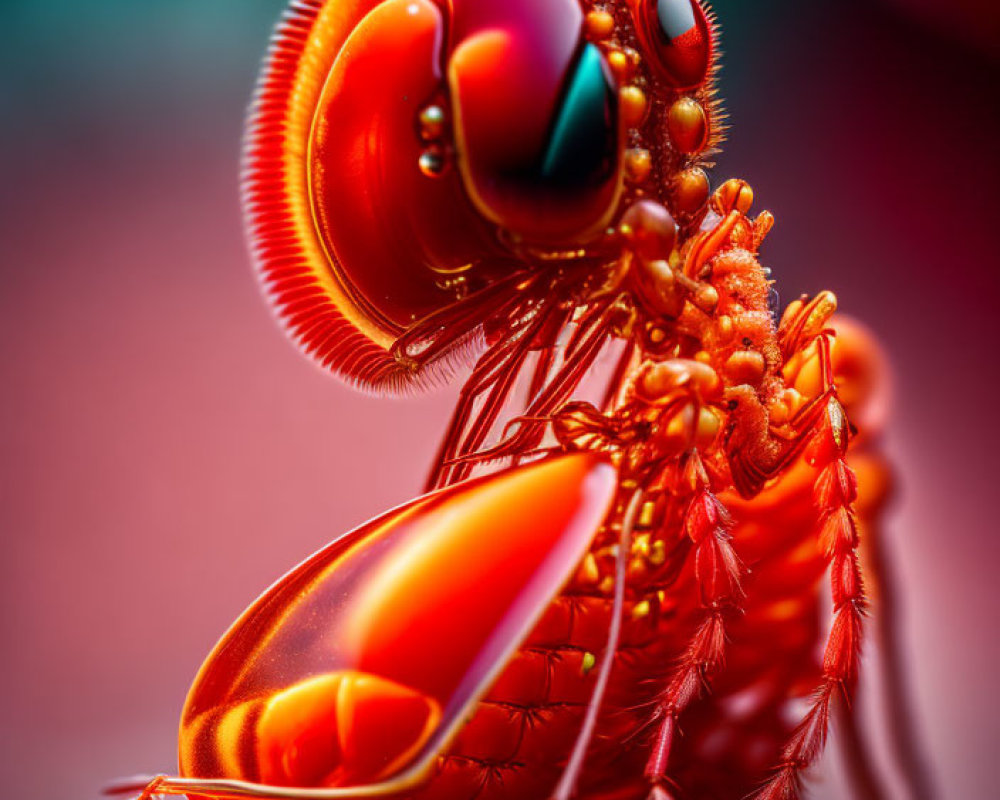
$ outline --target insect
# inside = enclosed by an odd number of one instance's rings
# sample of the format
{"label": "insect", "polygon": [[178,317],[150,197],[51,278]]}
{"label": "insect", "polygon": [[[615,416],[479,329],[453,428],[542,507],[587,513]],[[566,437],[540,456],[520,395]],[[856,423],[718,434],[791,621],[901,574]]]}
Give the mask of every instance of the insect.
{"label": "insect", "polygon": [[[867,605],[859,553],[860,533],[875,529],[887,480],[877,445],[880,366],[864,329],[833,317],[837,302],[829,291],[792,301],[778,318],[770,274],[757,257],[774,220],[766,211],[752,217],[753,191],[740,179],[711,188],[706,170],[726,128],[712,85],[717,63],[717,23],[698,0],[299,0],[276,34],[251,116],[244,184],[251,240],[265,287],[293,339],[318,363],[366,390],[395,394],[438,380],[463,359],[476,359],[428,478],[429,493],[341,537],[286,575],[241,616],[205,662],[186,701],[180,732],[181,778],[153,778],[141,795],[308,798],[409,797],[446,800],[798,797],[804,772],[818,757],[837,707],[849,719]],[[606,383],[598,400],[579,399],[580,386],[597,373]]]}

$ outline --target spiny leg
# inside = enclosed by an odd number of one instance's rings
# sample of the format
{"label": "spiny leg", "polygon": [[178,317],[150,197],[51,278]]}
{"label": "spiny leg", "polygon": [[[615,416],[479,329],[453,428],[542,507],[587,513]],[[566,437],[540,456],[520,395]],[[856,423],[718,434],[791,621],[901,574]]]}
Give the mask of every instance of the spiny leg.
{"label": "spiny leg", "polygon": [[[519,325],[484,354],[462,392],[460,400],[439,450],[425,486],[428,491],[457,482],[471,472],[471,466],[455,466],[468,461],[489,459],[471,458],[485,439],[502,409],[503,402],[513,389],[524,359],[513,370],[508,360],[536,349],[540,353],[529,391],[529,405],[544,393],[544,380],[551,366],[554,350],[568,313],[551,300],[559,294],[551,288],[536,283],[523,287],[518,303],[495,314],[498,319],[506,315],[515,319],[520,318]],[[574,353],[580,338],[602,320],[602,315],[610,304],[610,300],[592,307],[578,326],[573,338],[567,347],[565,360],[575,359]],[[470,423],[475,405],[481,393],[498,383],[506,385],[503,398],[491,397],[475,419]],[[557,382],[566,370],[560,370],[552,380]],[[496,375],[486,379],[489,370],[496,370]],[[578,378],[566,391],[571,392],[578,382]],[[502,454],[517,455],[516,451]]]}
{"label": "spiny leg", "polygon": [[[879,656],[875,663],[881,683],[890,751],[890,758],[894,756],[909,797],[915,800],[929,800],[933,797],[922,760],[915,758],[916,750],[908,752],[914,763],[907,765],[906,748],[915,746],[914,732],[910,722],[905,697],[905,677],[896,661],[893,586],[887,585],[882,562],[884,545],[879,524],[888,490],[888,470],[882,456],[853,447],[849,461],[859,475],[859,498],[856,504],[862,542],[862,563],[865,576],[872,581],[869,589],[872,605],[873,633],[878,644]],[[860,728],[857,710],[841,704],[836,709],[834,724],[838,732],[839,750],[852,796],[864,800],[879,800],[887,796],[882,779],[874,763],[868,735]]]}
{"label": "spiny leg", "polygon": [[[809,302],[797,301],[798,309],[787,311],[782,323],[782,352],[786,362],[807,352],[814,344],[820,378],[818,392],[789,422],[790,435],[769,430],[764,416],[763,432],[738,440],[734,435],[727,448],[734,485],[745,496],[755,496],[768,480],[777,476],[801,456],[818,471],[813,488],[814,502],[819,511],[818,533],[829,569],[834,616],[821,665],[821,678],[808,711],[790,735],[773,775],[751,796],[757,800],[790,800],[799,796],[802,772],[817,759],[825,744],[833,703],[839,693],[847,701],[855,682],[866,603],[858,555],[859,529],[854,504],[857,497],[857,481],[846,460],[851,428],[837,396],[830,341],[835,332],[824,327],[836,303],[820,296]],[[742,422],[751,431],[757,421],[750,414]]]}
{"label": "spiny leg", "polygon": [[[744,427],[751,429],[757,427],[764,430],[743,439],[733,436],[726,450],[735,489],[745,498],[756,497],[768,481],[779,476],[801,456],[815,431],[823,424],[829,401],[837,397],[830,340],[835,334],[831,329],[823,329],[810,339],[799,342],[796,354],[805,353],[815,341],[815,357],[818,361],[821,387],[814,397],[803,405],[787,425],[791,432],[772,430],[764,407],[758,404],[755,412],[758,417],[755,422],[753,413],[744,417]],[[785,354],[786,363],[791,359]]]}
{"label": "spiny leg", "polygon": [[567,354],[560,368],[543,390],[527,408],[524,415],[511,422],[519,426],[516,432],[496,445],[480,452],[465,456],[460,460],[483,461],[513,456],[530,449],[541,436],[550,416],[569,396],[583,378],[585,373],[593,364],[604,345],[614,323],[608,314],[604,314],[597,320],[588,336],[581,340],[573,352]]}
{"label": "spiny leg", "polygon": [[609,301],[591,305],[576,322],[575,328],[565,346],[565,357],[569,358],[577,351],[582,343],[605,314],[610,305]]}
{"label": "spiny leg", "polygon": [[823,656],[821,681],[814,694],[809,709],[794,729],[782,752],[776,771],[753,796],[757,800],[790,800],[799,796],[802,772],[817,759],[825,745],[833,702],[839,694],[846,700],[856,676],[866,603],[858,555],[858,524],[854,508],[857,492],[856,477],[846,461],[849,438],[848,423],[833,388],[818,430],[813,431],[805,453],[805,460],[819,470],[814,486],[814,498],[820,512],[819,537],[830,564],[830,582],[834,617]]}
{"label": "spiny leg", "polygon": [[631,337],[626,343],[617,361],[606,387],[600,408],[606,413],[614,407],[622,391],[625,378],[638,350],[638,343]]}
{"label": "spiny leg", "polygon": [[645,769],[645,775],[651,787],[650,800],[665,800],[670,797],[667,789],[669,761],[678,717],[700,694],[710,675],[723,664],[725,649],[725,612],[739,605],[742,596],[741,581],[742,568],[731,543],[729,514],[712,492],[709,479],[696,450],[690,455],[684,469],[682,481],[691,496],[682,527],[693,544],[694,571],[701,597],[703,617],[682,655],[678,665],[657,702],[654,718],[660,720],[652,752]]}
{"label": "spiny leg", "polygon": [[469,379],[462,388],[457,406],[450,419],[448,427],[439,447],[424,487],[424,491],[432,491],[440,487],[446,479],[449,465],[454,456],[466,431],[479,395],[496,382],[505,365],[507,354],[514,349],[515,342],[508,340],[499,342],[482,356]]}
{"label": "spiny leg", "polygon": [[[462,447],[462,441],[468,434],[475,405],[480,395],[488,389],[507,382],[511,388],[524,359],[516,355],[522,351],[526,353],[539,326],[539,314],[543,314],[543,309],[536,309],[536,314],[519,330],[513,331],[511,336],[501,339],[483,354],[460,393],[460,399],[438,451],[424,490],[429,491],[448,484],[452,464]],[[484,421],[481,413],[472,424],[473,429],[482,427]],[[512,370],[512,358],[516,365],[516,370]]]}
{"label": "spiny leg", "polygon": [[551,324],[551,331],[546,331],[540,336],[545,343],[538,349],[537,360],[534,366],[528,389],[526,406],[531,403],[543,389],[546,384],[555,360],[558,339],[566,321],[566,313],[554,316]]}
{"label": "spiny leg", "polygon": [[880,710],[885,721],[889,758],[895,762],[896,773],[902,780],[904,795],[915,800],[930,800],[937,795],[932,765],[921,744],[920,727],[915,721],[899,620],[902,601],[883,524],[886,502],[893,492],[893,470],[882,453],[878,438],[882,428],[887,368],[879,347],[866,330],[849,319],[834,318],[835,337],[832,353],[838,388],[850,418],[860,427],[859,435],[852,444],[849,460],[859,477],[858,516],[862,541],[862,563],[871,596],[871,631],[879,655],[870,666],[881,690]]}
{"label": "spiny leg", "polygon": [[[528,389],[526,406],[530,405],[545,387],[554,363],[559,337],[569,315],[565,311],[559,314],[555,314],[549,324],[550,328],[543,331],[540,338],[546,343],[539,348]],[[521,463],[522,457],[521,453],[512,456],[511,463],[515,466]]]}
{"label": "spiny leg", "polygon": [[[520,346],[515,349],[500,376],[487,396],[484,404],[455,455],[459,457],[475,451],[480,447],[492,428],[515,385],[529,351],[535,328],[534,326],[523,335]],[[470,462],[452,463],[449,474],[447,466],[441,480],[447,485],[459,482],[470,475],[474,465]]]}
{"label": "spiny leg", "polygon": [[[517,293],[511,296],[511,288],[524,279],[523,273],[517,273],[425,318],[401,335],[393,344],[392,351],[397,360],[408,365],[412,373],[417,373],[427,365],[447,355],[459,341],[466,337],[486,320],[501,317],[509,313],[525,300],[523,293]],[[532,289],[530,284],[524,291]]]}

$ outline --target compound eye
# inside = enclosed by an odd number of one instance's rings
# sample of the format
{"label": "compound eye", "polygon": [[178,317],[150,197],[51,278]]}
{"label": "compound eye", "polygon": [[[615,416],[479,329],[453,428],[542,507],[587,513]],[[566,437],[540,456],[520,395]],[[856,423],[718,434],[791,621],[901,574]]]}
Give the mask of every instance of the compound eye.
{"label": "compound eye", "polygon": [[713,45],[711,28],[704,10],[698,0],[638,0],[637,28],[657,74],[676,90],[694,89],[705,81],[711,62]]}
{"label": "compound eye", "polygon": [[589,43],[582,51],[568,78],[565,92],[553,115],[552,128],[535,181],[550,184],[556,191],[579,191],[600,185],[614,173],[617,107],[613,82],[600,51]]}
{"label": "compound eye", "polygon": [[[459,170],[468,195],[484,217],[529,243],[548,246],[576,246],[608,224],[620,194],[622,139],[616,82],[601,50],[582,39],[582,18],[576,0],[520,0],[509,2],[503,6],[478,6],[482,15],[491,9],[496,19],[472,28],[453,51],[448,67]],[[520,10],[516,18],[509,14],[512,4]]]}

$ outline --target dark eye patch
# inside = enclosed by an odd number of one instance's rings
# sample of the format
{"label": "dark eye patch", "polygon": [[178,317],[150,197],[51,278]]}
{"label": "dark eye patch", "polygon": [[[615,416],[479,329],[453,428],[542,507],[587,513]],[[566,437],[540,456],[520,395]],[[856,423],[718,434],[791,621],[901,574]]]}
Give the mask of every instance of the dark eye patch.
{"label": "dark eye patch", "polygon": [[657,0],[657,17],[661,32],[668,41],[676,40],[696,27],[697,22],[692,5],[690,0]]}
{"label": "dark eye patch", "polygon": [[712,60],[714,43],[711,23],[701,3],[697,0],[637,0],[635,15],[637,35],[655,73],[676,90],[690,90],[701,86],[707,78]]}

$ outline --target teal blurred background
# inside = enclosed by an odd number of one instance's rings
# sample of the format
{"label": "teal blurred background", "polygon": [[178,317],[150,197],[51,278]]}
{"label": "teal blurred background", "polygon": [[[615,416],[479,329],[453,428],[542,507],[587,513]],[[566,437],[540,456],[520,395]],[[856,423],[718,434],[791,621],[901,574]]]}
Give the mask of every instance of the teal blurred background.
{"label": "teal blurred background", "polygon": [[[317,371],[286,344],[258,295],[241,236],[237,169],[243,115],[271,28],[285,4],[277,0],[12,1],[0,5],[0,366],[2,385],[0,496],[3,687],[0,759],[4,795],[21,800],[88,798],[114,776],[173,769],[176,723],[187,686],[219,633],[266,584],[329,538],[416,493],[454,397],[453,391],[396,402],[357,395]],[[1000,277],[997,237],[1000,3],[934,0],[717,0],[726,56],[722,84],[734,130],[716,175],[746,177],[779,221],[764,253],[785,299],[829,287],[883,338],[896,371],[896,411],[888,443],[900,467],[902,488],[890,533],[903,586],[910,676],[944,798],[995,798],[992,764],[1000,734],[994,674],[1000,653],[993,628],[1000,617],[995,501],[998,469],[996,311]],[[830,765],[817,784],[817,797],[843,796]]]}

